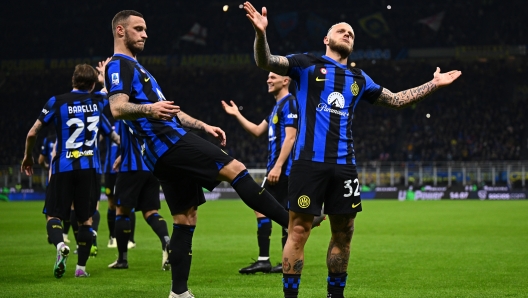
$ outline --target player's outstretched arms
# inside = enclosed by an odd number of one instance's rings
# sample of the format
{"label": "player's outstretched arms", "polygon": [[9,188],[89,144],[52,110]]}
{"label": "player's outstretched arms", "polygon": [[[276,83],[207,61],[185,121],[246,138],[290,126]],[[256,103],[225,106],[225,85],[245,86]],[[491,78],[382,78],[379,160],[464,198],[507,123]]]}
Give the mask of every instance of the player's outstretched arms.
{"label": "player's outstretched arms", "polygon": [[118,93],[109,97],[110,107],[113,117],[117,119],[128,120],[133,120],[141,118],[152,118],[162,120],[171,120],[180,110],[179,106],[175,106],[172,101],[160,101],[153,104],[135,104],[129,102],[129,96],[123,93]]}
{"label": "player's outstretched arms", "polygon": [[375,103],[377,105],[383,106],[395,109],[401,109],[413,104],[419,102],[440,88],[450,85],[454,81],[462,74],[461,71],[455,70],[444,73],[440,73],[440,68],[437,67],[437,69],[432,80],[420,86],[406,90],[394,93],[389,90],[384,88],[381,94]]}
{"label": "player's outstretched arms", "polygon": [[256,138],[267,132],[267,127],[268,125],[266,121],[262,121],[261,124],[257,125],[254,123],[248,120],[241,114],[237,105],[231,100],[229,104],[224,101],[221,101],[223,107],[227,114],[235,117],[246,131]]}
{"label": "player's outstretched arms", "polygon": [[26,174],[27,176],[31,176],[33,173],[33,168],[34,162],[33,158],[32,153],[38,134],[41,129],[43,124],[41,120],[37,119],[33,126],[29,131],[26,138],[24,157],[21,166],[21,172]]}
{"label": "player's outstretched arms", "polygon": [[225,133],[221,128],[214,126],[209,125],[201,121],[190,116],[182,111],[180,111],[177,115],[182,125],[182,126],[193,129],[202,130],[211,135],[219,140],[221,145],[224,146],[226,145],[226,137]]}
{"label": "player's outstretched arms", "polygon": [[254,46],[254,55],[257,66],[263,69],[285,76],[288,70],[289,63],[286,57],[274,55],[271,55],[266,36],[266,30],[268,23],[267,14],[267,10],[264,6],[262,9],[262,15],[257,11],[250,2],[244,2],[244,9],[247,13],[246,15],[251,22],[255,30],[256,34]]}

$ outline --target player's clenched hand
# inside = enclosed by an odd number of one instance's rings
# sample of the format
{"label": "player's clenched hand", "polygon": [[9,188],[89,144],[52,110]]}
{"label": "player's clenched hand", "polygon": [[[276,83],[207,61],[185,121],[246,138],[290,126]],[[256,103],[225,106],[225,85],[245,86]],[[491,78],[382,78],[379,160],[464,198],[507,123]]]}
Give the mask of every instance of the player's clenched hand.
{"label": "player's clenched hand", "polygon": [[176,114],[180,112],[180,107],[173,104],[175,102],[169,101],[160,101],[150,105],[150,109],[149,113],[151,117],[155,119],[166,120],[171,120],[172,118],[176,116]]}
{"label": "player's clenched hand", "polygon": [[455,80],[462,74],[461,71],[456,70],[450,71],[446,73],[440,73],[440,69],[438,66],[434,74],[433,83],[438,87],[442,87],[446,86],[450,84]]}
{"label": "player's clenched hand", "polygon": [[268,180],[270,185],[274,185],[277,183],[278,183],[282,168],[275,165],[272,170],[268,173],[267,180]]}
{"label": "player's clenched hand", "polygon": [[32,156],[25,156],[22,162],[21,168],[21,172],[26,174],[27,176],[31,176],[33,173],[33,167],[34,163],[33,158]]}
{"label": "player's clenched hand", "polygon": [[234,116],[238,115],[240,113],[237,105],[232,101],[230,101],[230,104],[226,103],[225,101],[221,101],[223,107],[227,114]]}
{"label": "player's clenched hand", "polygon": [[212,126],[205,124],[204,127],[204,131],[216,138],[220,141],[221,146],[225,146],[226,144],[226,137],[225,133],[222,129],[218,127]]}
{"label": "player's clenched hand", "polygon": [[257,33],[264,34],[267,27],[268,26],[267,11],[266,7],[262,7],[262,14],[259,13],[253,6],[250,2],[245,2],[243,6],[247,14],[246,15],[251,22],[254,28]]}

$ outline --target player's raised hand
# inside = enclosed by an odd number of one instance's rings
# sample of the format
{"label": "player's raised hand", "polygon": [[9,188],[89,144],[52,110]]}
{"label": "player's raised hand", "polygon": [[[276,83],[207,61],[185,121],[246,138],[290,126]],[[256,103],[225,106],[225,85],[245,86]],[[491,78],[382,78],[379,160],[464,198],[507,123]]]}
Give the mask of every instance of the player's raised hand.
{"label": "player's raised hand", "polygon": [[180,107],[173,104],[175,103],[171,101],[159,101],[155,103],[150,105],[151,110],[149,111],[150,117],[155,118],[153,119],[167,120],[171,120],[174,116],[175,118],[176,114],[180,112]]}
{"label": "player's raised hand", "polygon": [[255,9],[251,3],[246,1],[243,5],[244,9],[245,10],[247,14],[246,15],[251,22],[254,28],[257,33],[264,34],[267,27],[268,26],[267,11],[266,7],[262,7],[262,14],[261,14]]}
{"label": "player's raised hand", "polygon": [[21,172],[27,174],[25,175],[29,176],[33,175],[33,169],[34,161],[32,156],[24,156],[24,158],[21,165]]}
{"label": "player's raised hand", "polygon": [[225,133],[221,128],[204,124],[204,131],[216,138],[220,141],[221,146],[225,146],[226,144],[226,137]]}
{"label": "player's raised hand", "polygon": [[230,101],[230,104],[226,103],[225,101],[221,101],[223,109],[225,110],[227,114],[234,116],[238,115],[240,112],[238,106],[232,101]]}
{"label": "player's raised hand", "polygon": [[458,78],[462,74],[461,71],[456,70],[450,71],[446,73],[440,73],[440,69],[438,66],[434,74],[433,83],[438,87],[442,87],[446,86],[450,84]]}
{"label": "player's raised hand", "polygon": [[111,59],[111,57],[108,57],[106,60],[102,61],[99,62],[97,67],[96,68],[97,72],[98,70],[98,82],[104,85],[105,81],[105,68],[108,63]]}

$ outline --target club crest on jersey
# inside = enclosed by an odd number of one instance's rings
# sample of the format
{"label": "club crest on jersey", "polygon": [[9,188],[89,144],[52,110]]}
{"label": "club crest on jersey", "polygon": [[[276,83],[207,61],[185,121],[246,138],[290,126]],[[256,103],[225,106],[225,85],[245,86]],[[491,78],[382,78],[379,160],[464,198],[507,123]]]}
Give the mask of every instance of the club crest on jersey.
{"label": "club crest on jersey", "polygon": [[326,75],[327,73],[327,72],[326,68],[321,68],[320,70],[321,74]]}
{"label": "club crest on jersey", "polygon": [[353,95],[356,96],[360,93],[359,92],[360,89],[356,81],[353,81],[355,82],[351,85],[350,89]]}
{"label": "club crest on jersey", "polygon": [[331,92],[327,99],[327,103],[334,107],[340,108],[344,108],[345,100],[344,96],[339,92]]}
{"label": "club crest on jersey", "polygon": [[112,85],[118,85],[119,83],[119,73],[112,73],[111,75]]}
{"label": "club crest on jersey", "polygon": [[277,114],[275,114],[272,119],[273,124],[277,124],[278,122],[278,118]]}
{"label": "club crest on jersey", "polygon": [[301,208],[306,208],[310,206],[310,199],[309,197],[305,195],[301,195],[298,199],[298,206]]}

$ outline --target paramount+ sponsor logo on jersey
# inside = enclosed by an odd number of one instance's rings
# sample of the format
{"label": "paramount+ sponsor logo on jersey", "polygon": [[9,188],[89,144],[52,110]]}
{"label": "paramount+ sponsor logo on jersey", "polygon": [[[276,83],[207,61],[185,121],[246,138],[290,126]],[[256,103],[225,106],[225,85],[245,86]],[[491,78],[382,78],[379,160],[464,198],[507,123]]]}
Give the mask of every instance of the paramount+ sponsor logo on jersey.
{"label": "paramount+ sponsor logo on jersey", "polygon": [[75,158],[75,159],[86,156],[92,156],[94,155],[93,150],[86,150],[82,151],[76,150],[71,150],[66,152],[66,158]]}
{"label": "paramount+ sponsor logo on jersey", "polygon": [[345,103],[345,99],[344,97],[341,93],[337,92],[333,92],[328,96],[327,101],[327,103],[321,103],[317,106],[316,111],[321,112],[325,112],[335,114],[346,117],[350,116],[349,115],[349,113],[345,110],[346,111],[339,110],[344,108]]}

